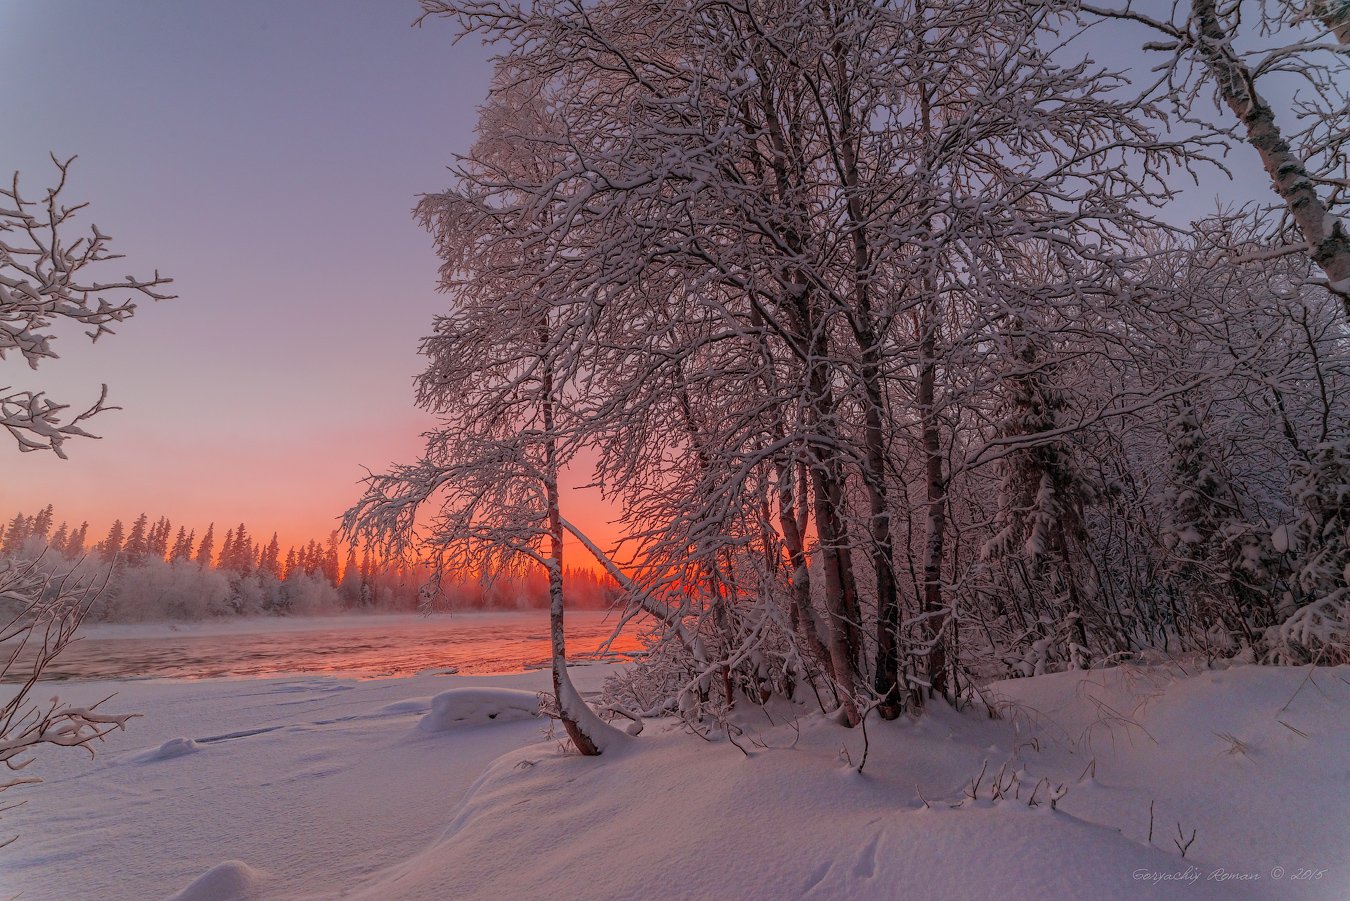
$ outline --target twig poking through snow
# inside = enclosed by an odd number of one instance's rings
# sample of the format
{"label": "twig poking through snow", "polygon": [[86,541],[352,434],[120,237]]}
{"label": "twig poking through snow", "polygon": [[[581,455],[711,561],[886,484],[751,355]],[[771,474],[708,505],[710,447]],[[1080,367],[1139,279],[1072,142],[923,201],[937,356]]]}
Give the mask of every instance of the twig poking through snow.
{"label": "twig poking through snow", "polygon": [[1178,837],[1173,840],[1175,844],[1180,852],[1183,859],[1186,857],[1187,852],[1195,840],[1197,835],[1197,830],[1193,830],[1188,840],[1185,836],[1178,821],[1177,826]]}

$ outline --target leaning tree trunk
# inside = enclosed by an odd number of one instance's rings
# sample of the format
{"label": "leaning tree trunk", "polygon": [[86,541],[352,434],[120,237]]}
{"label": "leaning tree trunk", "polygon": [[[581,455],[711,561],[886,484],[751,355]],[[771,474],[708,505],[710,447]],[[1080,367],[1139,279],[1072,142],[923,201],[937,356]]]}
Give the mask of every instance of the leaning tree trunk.
{"label": "leaning tree trunk", "polygon": [[551,537],[551,552],[547,567],[549,579],[550,609],[550,630],[552,661],[552,682],[560,719],[568,735],[582,755],[591,756],[600,754],[601,750],[582,724],[586,718],[577,707],[584,704],[571,682],[567,669],[564,630],[564,610],[561,541]]}
{"label": "leaning tree trunk", "polygon": [[544,473],[549,541],[549,555],[545,563],[549,580],[552,681],[559,717],[568,735],[580,753],[587,756],[599,755],[602,749],[596,740],[598,736],[614,731],[594,714],[573,686],[567,670],[564,627],[563,526],[560,509],[558,482],[558,460],[553,401],[552,372],[544,365],[542,413],[544,431],[545,469]]}
{"label": "leaning tree trunk", "polygon": [[[1197,46],[1206,66],[1215,79],[1220,95],[1242,124],[1249,144],[1257,151],[1277,193],[1306,241],[1311,258],[1326,274],[1331,289],[1341,300],[1346,312],[1350,316],[1350,239],[1342,222],[1330,213],[1318,194],[1304,162],[1293,150],[1276,123],[1272,107],[1256,93],[1253,73],[1232,49],[1231,35],[1227,34],[1219,17],[1215,0],[1192,0],[1192,15],[1199,31]],[[1350,26],[1343,11],[1337,19],[1328,12],[1323,20],[1343,42],[1350,36]]]}

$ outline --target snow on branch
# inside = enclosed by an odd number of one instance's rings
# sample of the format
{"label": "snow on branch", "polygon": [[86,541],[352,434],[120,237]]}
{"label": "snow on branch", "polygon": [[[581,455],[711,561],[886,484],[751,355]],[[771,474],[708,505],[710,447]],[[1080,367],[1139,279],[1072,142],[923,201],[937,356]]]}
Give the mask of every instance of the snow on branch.
{"label": "snow on branch", "polygon": [[[109,250],[110,236],[92,224],[84,236],[73,232],[75,218],[88,204],[67,205],[62,198],[74,157],[63,161],[53,156],[59,179],[40,199],[30,199],[21,192],[18,171],[7,188],[0,188],[0,361],[15,353],[32,369],[58,356],[53,347],[55,329],[65,322],[82,326],[92,342],[135,315],[138,299],[167,300],[174,297],[160,290],[173,281],[156,271],[149,279],[130,275],[108,280],[93,277],[93,270],[105,271],[108,264],[123,257]],[[51,450],[64,459],[63,442],[72,437],[92,437],[80,424],[113,407],[106,404],[106,387],[96,403],[67,421],[65,412],[71,406],[48,399],[43,392],[0,388],[0,422],[23,451]]]}
{"label": "snow on branch", "polygon": [[77,575],[78,565],[61,574],[44,569],[42,557],[24,563],[0,562],[0,655],[0,682],[15,683],[12,696],[6,690],[0,709],[0,761],[13,776],[0,778],[0,792],[42,780],[23,773],[43,747],[83,748],[93,755],[93,744],[114,730],[121,729],[137,714],[109,714],[100,709],[105,700],[88,706],[74,706],[53,697],[44,702],[33,698],[39,679],[76,638],[77,631],[104,585]]}

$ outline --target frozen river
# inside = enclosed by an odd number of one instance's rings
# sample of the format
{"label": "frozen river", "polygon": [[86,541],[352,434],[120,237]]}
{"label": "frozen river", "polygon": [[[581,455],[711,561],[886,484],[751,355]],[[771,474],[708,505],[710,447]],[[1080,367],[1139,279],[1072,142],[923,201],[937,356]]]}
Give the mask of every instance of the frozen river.
{"label": "frozen river", "polygon": [[[48,680],[97,680],[139,678],[265,677],[306,673],[368,678],[410,675],[429,670],[467,674],[512,673],[547,662],[549,655],[547,611],[323,617],[257,618],[169,624],[91,625],[82,630],[83,637],[68,648],[43,675]],[[566,614],[569,659],[591,656],[610,636],[618,617],[601,612],[577,611]],[[611,646],[613,652],[635,651],[639,646],[632,624]]]}

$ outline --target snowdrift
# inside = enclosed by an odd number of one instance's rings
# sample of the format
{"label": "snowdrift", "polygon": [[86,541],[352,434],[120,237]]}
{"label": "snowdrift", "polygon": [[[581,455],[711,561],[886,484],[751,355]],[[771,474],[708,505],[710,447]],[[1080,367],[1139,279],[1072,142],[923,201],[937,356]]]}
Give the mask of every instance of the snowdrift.
{"label": "snowdrift", "polygon": [[[427,851],[375,879],[354,896],[361,899],[532,898],[980,898],[1139,897],[1135,871],[1167,873],[1182,869],[1180,858],[1049,807],[1014,801],[950,808],[960,801],[961,782],[976,775],[982,750],[948,734],[980,732],[949,713],[924,726],[876,727],[863,776],[838,759],[839,747],[850,743],[837,726],[820,720],[804,725],[797,747],[757,751],[749,758],[724,741],[712,747],[675,729],[636,744],[632,750],[597,760],[558,755],[536,747],[505,756],[474,786],[445,836]],[[1204,886],[1194,897],[1234,897]],[[925,809],[913,780],[936,799]],[[791,738],[773,729],[772,741]]]}
{"label": "snowdrift", "polygon": [[539,696],[537,692],[505,688],[454,688],[436,695],[430,702],[430,713],[423,717],[418,728],[424,732],[442,732],[468,725],[484,725],[491,722],[498,723],[533,718],[539,715]]}
{"label": "snowdrift", "polygon": [[589,760],[538,745],[503,756],[472,786],[445,835],[424,852],[376,877],[353,896],[362,899],[625,897],[714,898],[1206,898],[1350,898],[1350,819],[1345,802],[1350,781],[1350,668],[1317,670],[1237,667],[1192,675],[1175,668],[1132,668],[1058,675],[998,684],[989,694],[1002,719],[938,708],[921,720],[869,724],[867,739],[816,714],[776,727],[766,718],[746,717],[741,735],[710,732],[704,740],[669,722],[617,752]]}
{"label": "snowdrift", "polygon": [[252,868],[240,861],[231,859],[212,868],[175,896],[171,901],[252,901],[263,898],[266,874]]}

